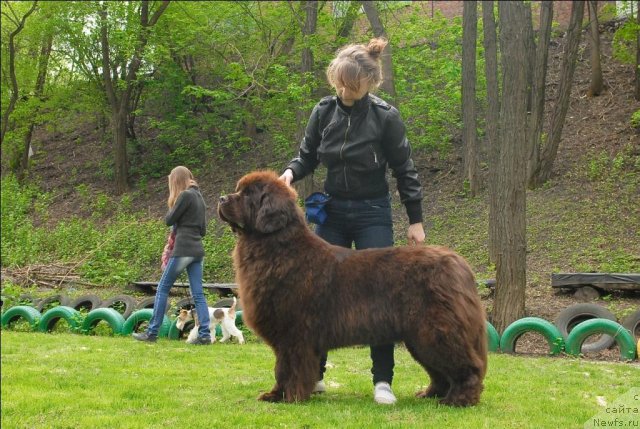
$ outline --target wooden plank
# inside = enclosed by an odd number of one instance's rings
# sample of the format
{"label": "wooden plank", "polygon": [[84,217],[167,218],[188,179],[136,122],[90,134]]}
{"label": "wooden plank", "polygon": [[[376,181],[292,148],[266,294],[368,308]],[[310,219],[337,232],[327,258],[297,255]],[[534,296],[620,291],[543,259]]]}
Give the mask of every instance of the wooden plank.
{"label": "wooden plank", "polygon": [[555,273],[551,275],[552,288],[576,288],[588,285],[607,290],[640,290],[640,274],[634,273]]}
{"label": "wooden plank", "polygon": [[[214,289],[237,289],[237,284],[233,283],[203,283],[203,288]],[[157,287],[158,282],[132,282],[133,285],[145,287]],[[181,282],[177,282],[173,284],[176,287],[189,287],[188,283]]]}

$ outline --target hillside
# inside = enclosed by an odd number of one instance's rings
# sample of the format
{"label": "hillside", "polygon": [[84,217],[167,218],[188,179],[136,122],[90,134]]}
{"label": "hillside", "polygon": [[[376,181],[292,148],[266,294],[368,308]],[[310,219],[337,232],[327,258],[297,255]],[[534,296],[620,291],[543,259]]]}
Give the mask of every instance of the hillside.
{"label": "hillside", "polygon": [[[528,192],[528,271],[527,312],[551,321],[560,310],[576,300],[571,294],[555,291],[550,288],[550,273],[558,272],[617,271],[640,270],[640,132],[630,126],[630,115],[640,107],[632,96],[634,77],[632,67],[615,62],[611,53],[611,31],[605,28],[602,34],[603,64],[605,91],[600,97],[586,97],[589,84],[589,50],[584,36],[575,78],[571,103],[552,179],[541,189]],[[39,219],[39,223],[53,223],[72,216],[90,217],[87,200],[104,194],[115,201],[104,167],[111,154],[109,142],[103,139],[103,130],[93,122],[60,124],[56,130],[38,130],[32,175],[51,196],[48,219]],[[487,224],[486,194],[472,200],[462,194],[459,175],[461,169],[460,142],[456,141],[454,152],[445,157],[416,151],[414,156],[425,190],[424,209],[428,243],[451,246],[470,260],[480,279],[492,278],[494,273],[486,258]],[[233,189],[236,180],[248,171],[264,168],[281,170],[288,160],[273,156],[266,138],[247,155],[239,159],[213,157],[202,162],[197,176],[215,222],[215,207],[218,196]],[[163,216],[166,204],[166,178],[134,183],[130,196],[133,208],[159,220]],[[599,301],[621,317],[640,307],[640,293],[620,293],[605,297]],[[549,61],[547,116],[554,99],[553,93],[557,86],[564,39],[553,40]],[[397,243],[402,242],[406,226],[406,215],[394,194]],[[492,300],[490,291],[483,291],[484,301],[490,313]],[[216,282],[228,282],[234,279],[207,279]],[[490,168],[484,168],[485,178],[492,173]]]}

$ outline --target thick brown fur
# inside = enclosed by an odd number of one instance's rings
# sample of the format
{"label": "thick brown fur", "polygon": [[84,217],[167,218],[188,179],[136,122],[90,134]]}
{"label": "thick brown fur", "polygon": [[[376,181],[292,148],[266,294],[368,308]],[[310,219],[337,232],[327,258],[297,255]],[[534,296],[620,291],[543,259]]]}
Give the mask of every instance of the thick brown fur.
{"label": "thick brown fur", "polygon": [[319,356],[331,349],[353,345],[377,345],[403,341],[411,354],[429,374],[430,384],[426,390],[416,393],[420,397],[439,397],[441,403],[456,406],[471,406],[479,402],[487,365],[487,342],[484,311],[481,305],[472,271],[463,257],[443,247],[429,246],[398,247],[357,251],[330,245],[315,235],[306,224],[302,210],[296,205],[296,192],[277,178],[276,172],[262,172],[247,174],[238,182],[236,193],[219,198],[218,214],[238,235],[233,257],[245,321],[273,350],[276,356],[275,387],[260,396],[261,400],[294,402],[308,400],[317,380],[319,369]]}

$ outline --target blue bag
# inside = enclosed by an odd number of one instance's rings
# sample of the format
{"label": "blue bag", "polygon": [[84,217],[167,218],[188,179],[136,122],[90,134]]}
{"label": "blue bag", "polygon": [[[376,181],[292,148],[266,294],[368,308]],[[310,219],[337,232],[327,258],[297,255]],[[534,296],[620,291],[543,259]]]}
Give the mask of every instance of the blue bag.
{"label": "blue bag", "polygon": [[311,223],[314,223],[318,225],[322,225],[326,221],[327,215],[325,207],[327,203],[331,200],[330,196],[324,193],[320,192],[315,192],[305,199],[305,212],[306,220]]}

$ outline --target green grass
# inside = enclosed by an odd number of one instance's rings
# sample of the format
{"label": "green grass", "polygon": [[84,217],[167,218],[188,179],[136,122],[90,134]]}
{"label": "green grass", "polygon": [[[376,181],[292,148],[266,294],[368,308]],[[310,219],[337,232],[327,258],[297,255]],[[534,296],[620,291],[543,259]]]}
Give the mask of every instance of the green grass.
{"label": "green grass", "polygon": [[217,343],[210,347],[194,347],[178,341],[162,340],[155,344],[138,343],[129,338],[16,332],[4,330],[2,334],[2,428],[13,428],[302,428],[582,428],[585,422],[605,408],[597,403],[603,399],[610,403],[630,390],[640,379],[640,365],[634,364],[591,362],[566,358],[530,358],[491,354],[482,402],[477,407],[461,409],[439,406],[435,400],[419,400],[413,394],[427,383],[426,375],[401,346],[397,349],[394,389],[399,401],[395,407],[382,407],[373,403],[368,348],[350,348],[331,352],[326,380],[329,391],[301,404],[273,404],[256,401],[256,395],[272,386],[274,357],[269,347],[255,341],[243,346]]}

